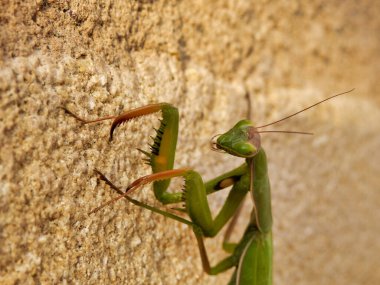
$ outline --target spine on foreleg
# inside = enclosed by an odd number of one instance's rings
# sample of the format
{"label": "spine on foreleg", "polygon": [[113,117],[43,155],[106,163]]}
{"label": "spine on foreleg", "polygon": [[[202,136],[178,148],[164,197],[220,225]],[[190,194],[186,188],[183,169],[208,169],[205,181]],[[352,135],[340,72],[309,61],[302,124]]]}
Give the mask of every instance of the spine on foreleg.
{"label": "spine on foreleg", "polygon": [[[153,173],[157,173],[163,171],[173,169],[174,164],[176,147],[178,134],[178,124],[179,116],[178,109],[167,103],[163,103],[162,110],[162,118],[159,129],[156,132],[156,136],[153,141],[153,145],[151,147],[151,153],[150,164],[151,164]],[[168,203],[179,202],[180,197],[178,195],[178,201],[173,201],[173,195],[167,195],[166,191],[170,183],[170,180],[155,181],[153,187],[157,199],[159,199],[163,204]]]}

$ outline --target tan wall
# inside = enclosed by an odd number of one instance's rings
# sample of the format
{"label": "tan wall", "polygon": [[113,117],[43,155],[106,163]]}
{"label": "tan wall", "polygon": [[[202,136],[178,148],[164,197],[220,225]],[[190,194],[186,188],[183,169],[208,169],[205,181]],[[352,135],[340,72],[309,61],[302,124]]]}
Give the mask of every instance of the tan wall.
{"label": "tan wall", "polygon": [[[254,121],[260,123],[270,122],[335,93],[354,88],[355,92],[330,102],[276,127],[280,129],[314,131],[316,136],[267,135],[262,138],[268,155],[273,194],[275,263],[274,269],[275,284],[365,284],[374,285],[380,278],[379,264],[380,256],[380,211],[380,136],[379,57],[380,9],[378,1],[184,1],[24,1],[3,1],[0,12],[1,37],[0,102],[0,284],[7,284],[179,284],[226,284],[232,271],[213,277],[203,274],[194,236],[189,228],[121,201],[88,218],[87,212],[115,195],[97,180],[93,170],[99,168],[119,185],[125,186],[135,179],[150,172],[135,147],[145,147],[159,116],[146,117],[124,125],[117,132],[114,142],[108,143],[109,123],[81,126],[57,107],[65,105],[82,116],[91,117],[114,114],[149,103],[167,101],[178,106],[181,114],[177,166],[192,166],[208,179],[233,167],[239,160],[211,152],[208,144],[210,137],[227,129],[246,114],[247,104],[244,96],[246,88],[251,94]],[[212,263],[225,256],[220,248],[221,236],[207,243]],[[145,187],[135,198],[158,206],[149,187]],[[215,208],[222,204],[223,196],[209,198]],[[246,220],[242,219],[239,224],[244,227]]]}

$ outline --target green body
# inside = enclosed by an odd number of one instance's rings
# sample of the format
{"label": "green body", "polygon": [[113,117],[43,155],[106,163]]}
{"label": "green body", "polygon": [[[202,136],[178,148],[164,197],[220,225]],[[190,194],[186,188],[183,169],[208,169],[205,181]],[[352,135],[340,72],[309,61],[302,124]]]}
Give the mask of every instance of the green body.
{"label": "green body", "polygon": [[246,230],[243,237],[236,247],[232,256],[238,262],[234,265],[236,269],[228,285],[237,284],[248,284],[263,285],[272,284],[272,256],[273,252],[271,232],[264,234],[259,231],[254,225],[250,225]]}

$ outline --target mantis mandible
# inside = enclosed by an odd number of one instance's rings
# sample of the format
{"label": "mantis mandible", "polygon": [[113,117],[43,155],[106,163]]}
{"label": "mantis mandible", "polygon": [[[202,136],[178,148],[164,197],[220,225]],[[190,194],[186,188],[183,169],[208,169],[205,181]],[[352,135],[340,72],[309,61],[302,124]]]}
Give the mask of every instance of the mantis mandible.
{"label": "mantis mandible", "polygon": [[[303,132],[261,130],[266,127],[278,123],[316,106],[326,101],[354,90],[354,89],[334,95],[279,120],[256,127],[250,120],[242,120],[237,123],[227,132],[218,136],[212,143],[212,149],[245,159],[242,165],[209,181],[204,183],[199,173],[189,168],[173,169],[178,132],[178,112],[177,108],[167,103],[152,104],[128,111],[120,115],[101,118],[93,120],[86,120],[79,117],[67,109],[63,108],[70,115],[85,124],[112,119],[113,121],[110,131],[110,140],[112,140],[114,131],[120,124],[134,118],[161,111],[162,119],[149,151],[137,149],[147,156],[146,161],[151,167],[153,173],[138,179],[128,186],[124,192],[117,187],[103,174],[99,171],[95,170],[99,177],[104,181],[114,190],[119,193],[117,197],[103,204],[90,212],[91,214],[116,201],[123,198],[136,205],[191,226],[195,234],[197,241],[204,271],[211,275],[215,275],[228,269],[236,267],[229,284],[246,285],[272,285],[272,257],[273,253],[272,236],[272,221],[270,185],[268,176],[266,155],[261,143],[260,134],[273,132],[303,134],[312,134]],[[174,208],[186,213],[190,221],[177,215],[146,204],[129,197],[131,192],[149,183],[153,183],[154,196],[163,204],[184,203],[184,208]],[[223,240],[223,247],[230,255],[214,266],[210,266],[204,242],[204,237],[214,237],[231,220]],[[254,204],[250,220],[243,236],[238,243],[229,243],[229,238],[241,209],[242,202],[248,192],[250,193]],[[207,199],[207,195],[229,187],[232,186],[224,205],[213,220]],[[172,193],[167,191],[170,181],[173,177],[183,177],[185,181],[184,188],[180,191]]]}

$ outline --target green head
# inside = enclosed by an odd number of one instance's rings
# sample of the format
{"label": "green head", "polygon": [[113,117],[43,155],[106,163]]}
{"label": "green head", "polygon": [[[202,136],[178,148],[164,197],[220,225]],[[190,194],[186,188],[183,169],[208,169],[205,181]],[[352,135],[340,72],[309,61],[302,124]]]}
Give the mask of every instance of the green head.
{"label": "green head", "polygon": [[231,129],[217,138],[215,145],[217,149],[220,149],[230,154],[235,156],[247,158],[255,156],[260,149],[261,143],[260,135],[257,131],[252,122],[248,120],[241,120]]}

